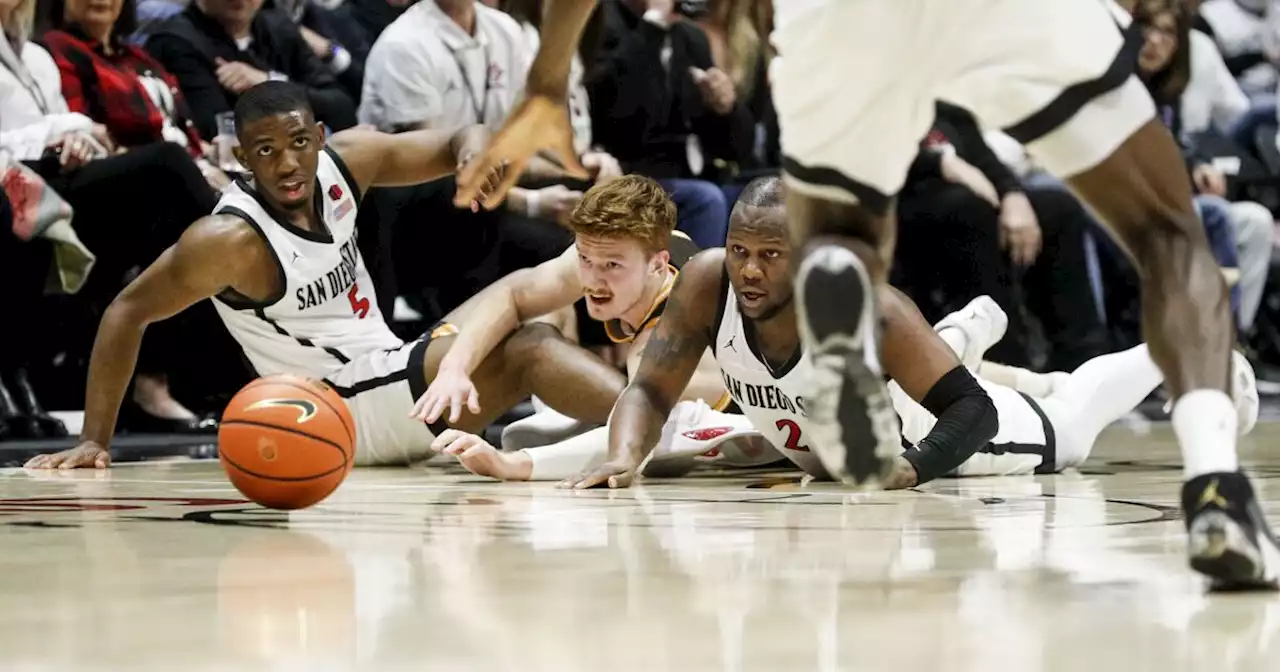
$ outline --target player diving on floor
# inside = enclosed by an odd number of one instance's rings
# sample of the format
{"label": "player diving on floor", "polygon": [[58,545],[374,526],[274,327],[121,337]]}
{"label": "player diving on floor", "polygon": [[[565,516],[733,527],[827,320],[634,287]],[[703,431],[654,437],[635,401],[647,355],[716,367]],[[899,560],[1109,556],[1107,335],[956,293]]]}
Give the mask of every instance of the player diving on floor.
{"label": "player diving on floor", "polygon": [[[792,259],[780,180],[769,178],[750,183],[732,212],[726,249],[704,251],[688,263],[635,373],[612,415],[607,439],[582,436],[554,445],[503,454],[474,436],[445,435],[473,454],[463,465],[482,475],[523,480],[530,477],[518,465],[553,461],[562,473],[543,473],[543,480],[567,476],[566,485],[624,487],[638,474],[668,476],[684,472],[697,461],[708,462],[756,430],[776,452],[818,479],[828,475],[806,443],[806,404],[796,380],[812,365],[797,336],[789,265]],[[904,449],[885,485],[892,488],[912,487],[943,475],[964,476],[1052,473],[1084,463],[1102,429],[1129,412],[1163,382],[1145,345],[1090,360],[1071,373],[1041,374],[982,361],[982,354],[1003,337],[1008,318],[992,300],[981,296],[931,329],[907,296],[887,287],[881,299],[886,323],[882,348],[893,406],[902,423]],[[749,424],[692,401],[678,399],[706,352],[713,351],[719,374]],[[1252,371],[1245,359],[1237,354],[1233,384],[1242,433],[1256,422],[1258,407]]]}
{"label": "player diving on floor", "polygon": [[[451,420],[466,407],[475,412],[488,401],[477,393],[470,377],[477,364],[525,321],[572,307],[576,301],[585,300],[589,316],[604,323],[606,333],[617,346],[625,348],[626,369],[634,375],[657,325],[661,323],[672,287],[679,282],[680,268],[693,252],[691,242],[673,235],[677,219],[675,204],[656,181],[641,176],[625,176],[590,188],[571,214],[568,224],[576,240],[561,256],[533,268],[517,271],[487,287],[448,318],[466,326],[467,337],[442,358],[437,376],[415,407],[415,419],[429,424],[442,417]],[[435,448],[458,457],[471,470],[508,479],[558,480],[577,472],[580,452],[595,453],[594,444],[607,442],[606,430],[601,426],[574,437],[556,449],[500,454],[475,434],[458,430],[446,431],[435,440]],[[730,400],[712,355],[707,351],[685,381],[680,398],[707,402],[722,410]],[[781,458],[762,449],[725,455],[725,462],[738,466],[755,466]],[[731,421],[747,425],[739,415]]]}

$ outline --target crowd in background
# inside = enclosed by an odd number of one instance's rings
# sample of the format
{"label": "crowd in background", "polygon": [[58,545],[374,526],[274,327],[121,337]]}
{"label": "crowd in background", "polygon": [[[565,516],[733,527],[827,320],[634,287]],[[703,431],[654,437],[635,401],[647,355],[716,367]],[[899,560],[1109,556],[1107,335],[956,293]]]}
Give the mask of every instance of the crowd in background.
{"label": "crowd in background", "polygon": [[[537,47],[543,0],[40,0],[0,0],[0,176],[0,284],[6,288],[0,368],[0,439],[58,436],[66,430],[44,411],[81,407],[86,364],[98,318],[117,292],[215,204],[220,189],[237,177],[231,111],[240,93],[271,78],[303,85],[318,118],[331,133],[362,124],[389,133],[481,123],[496,128],[516,104]],[[771,0],[602,0],[586,31],[571,74],[569,105],[577,152],[591,179],[568,178],[551,161],[535,160],[500,211],[474,212],[453,208],[451,179],[413,187],[370,190],[359,213],[359,242],[383,312],[404,337],[440,317],[501,275],[557,256],[573,239],[562,224],[589,185],[630,172],[657,178],[678,206],[678,227],[702,248],[722,245],[732,204],[748,179],[780,169],[779,132],[769,87]],[[936,125],[924,140],[900,197],[895,281],[932,321],[986,293],[1011,316],[1008,333],[989,358],[1041,370],[1070,370],[1088,359],[1138,342],[1137,275],[1086,208],[1006,135],[979,127],[966,110],[939,103]],[[1133,16],[1133,56],[1164,120],[1182,146],[1208,239],[1230,285],[1240,343],[1265,381],[1280,362],[1280,291],[1271,285],[1280,179],[1276,94],[1280,59],[1280,14],[1268,13],[1268,0],[1121,0]],[[222,401],[252,375],[207,305],[149,329],[121,425],[123,431],[206,432],[214,428]],[[599,326],[582,317],[577,336],[586,346],[604,342]]]}

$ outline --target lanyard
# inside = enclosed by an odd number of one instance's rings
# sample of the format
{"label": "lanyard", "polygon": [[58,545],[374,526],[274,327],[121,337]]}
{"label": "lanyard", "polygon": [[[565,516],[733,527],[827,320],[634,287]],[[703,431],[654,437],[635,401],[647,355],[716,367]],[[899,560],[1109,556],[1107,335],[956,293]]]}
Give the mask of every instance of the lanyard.
{"label": "lanyard", "polygon": [[486,119],[491,83],[489,73],[490,65],[488,44],[483,44],[482,48],[484,56],[484,84],[482,100],[477,101],[465,61],[459,55],[459,51],[450,49],[451,54],[457,66],[465,87],[469,101],[476,116],[476,123],[482,125],[486,123]]}

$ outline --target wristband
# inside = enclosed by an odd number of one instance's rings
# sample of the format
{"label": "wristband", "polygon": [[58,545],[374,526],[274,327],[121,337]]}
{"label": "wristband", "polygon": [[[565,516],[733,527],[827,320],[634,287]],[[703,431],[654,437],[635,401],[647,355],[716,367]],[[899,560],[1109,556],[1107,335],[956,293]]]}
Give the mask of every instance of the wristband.
{"label": "wristband", "polygon": [[527,190],[525,196],[525,215],[531,218],[538,218],[540,214],[540,195],[538,191],[534,190]]}

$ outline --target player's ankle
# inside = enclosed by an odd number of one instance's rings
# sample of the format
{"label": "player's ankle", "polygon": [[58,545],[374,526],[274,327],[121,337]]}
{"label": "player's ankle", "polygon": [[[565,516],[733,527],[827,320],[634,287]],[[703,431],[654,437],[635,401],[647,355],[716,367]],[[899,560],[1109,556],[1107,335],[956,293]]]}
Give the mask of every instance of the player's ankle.
{"label": "player's ankle", "polygon": [[1175,402],[1171,417],[1171,423],[1182,449],[1185,477],[1189,479],[1206,473],[1239,471],[1236,449],[1237,429],[1237,414],[1234,404],[1229,395],[1220,390],[1198,389],[1186,393]]}

